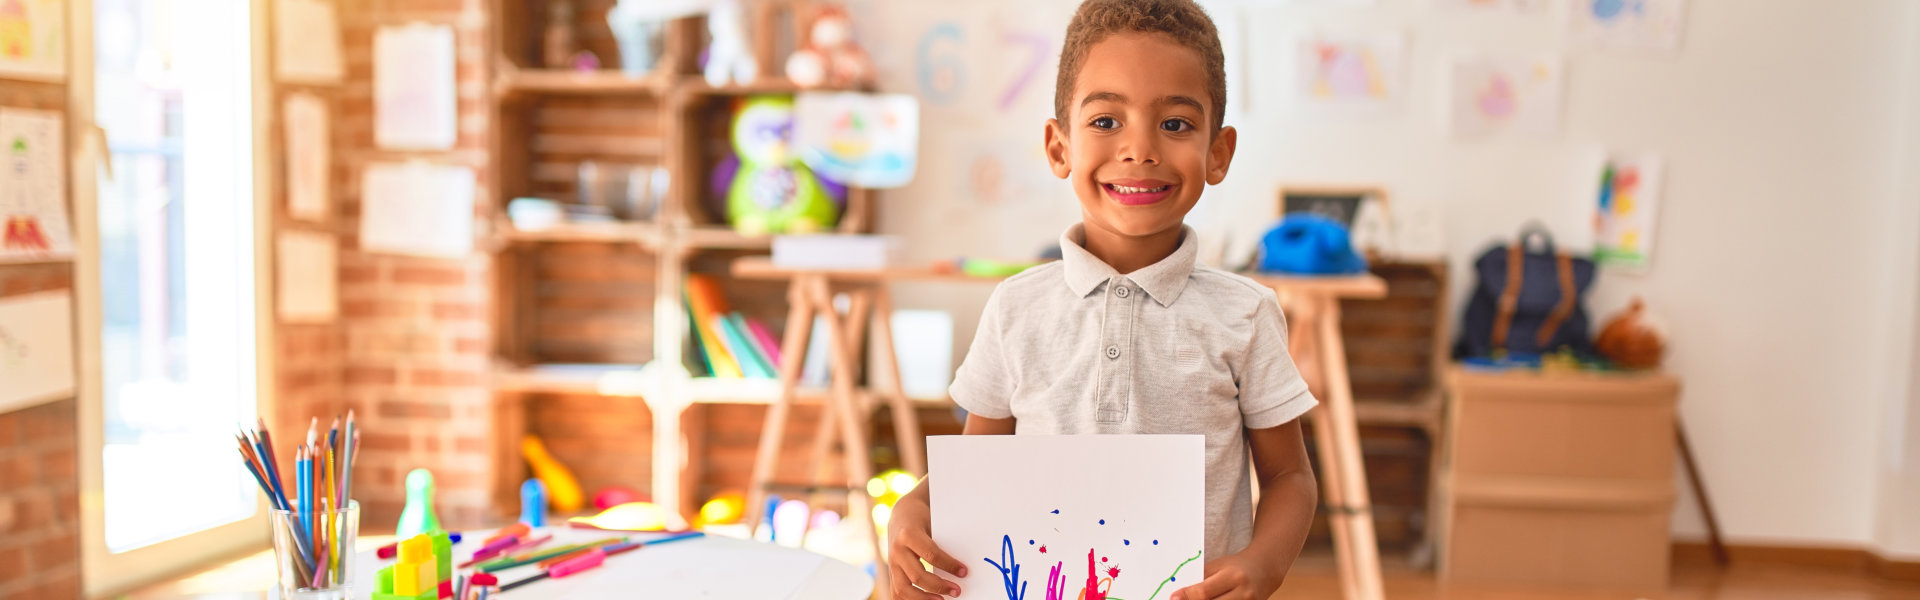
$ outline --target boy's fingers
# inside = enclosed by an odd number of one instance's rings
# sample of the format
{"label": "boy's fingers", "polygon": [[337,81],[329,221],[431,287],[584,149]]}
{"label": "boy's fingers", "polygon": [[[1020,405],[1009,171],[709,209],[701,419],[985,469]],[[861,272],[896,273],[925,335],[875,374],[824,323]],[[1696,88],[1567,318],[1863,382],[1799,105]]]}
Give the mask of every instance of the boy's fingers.
{"label": "boy's fingers", "polygon": [[906,540],[909,547],[924,560],[930,563],[937,568],[960,577],[965,577],[967,573],[965,565],[952,557],[933,543],[929,537]]}
{"label": "boy's fingers", "polygon": [[907,572],[912,584],[922,590],[939,594],[957,597],[960,593],[959,588],[956,584],[940,577],[931,571],[923,569],[914,569]]}
{"label": "boy's fingers", "polygon": [[1214,596],[1208,592],[1209,580],[1203,579],[1200,583],[1178,590],[1171,598],[1174,600],[1210,600]]}
{"label": "boy's fingers", "polygon": [[896,600],[942,600],[940,596],[928,593],[915,588],[909,576],[898,566],[891,566],[892,581],[890,587],[892,588],[893,596]]}

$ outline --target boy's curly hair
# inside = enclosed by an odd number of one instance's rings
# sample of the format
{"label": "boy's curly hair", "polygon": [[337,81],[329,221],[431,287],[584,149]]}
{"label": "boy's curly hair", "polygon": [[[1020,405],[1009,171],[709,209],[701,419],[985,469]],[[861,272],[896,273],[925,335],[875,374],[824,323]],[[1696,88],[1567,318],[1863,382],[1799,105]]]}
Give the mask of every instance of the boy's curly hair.
{"label": "boy's curly hair", "polygon": [[1118,33],[1153,33],[1165,35],[1175,43],[1198,52],[1204,61],[1211,100],[1213,133],[1223,127],[1226,98],[1224,55],[1215,24],[1202,8],[1192,0],[1087,0],[1079,6],[1068,26],[1059,64],[1054,103],[1056,118],[1065,125],[1070,101],[1078,75],[1092,46],[1110,35]]}

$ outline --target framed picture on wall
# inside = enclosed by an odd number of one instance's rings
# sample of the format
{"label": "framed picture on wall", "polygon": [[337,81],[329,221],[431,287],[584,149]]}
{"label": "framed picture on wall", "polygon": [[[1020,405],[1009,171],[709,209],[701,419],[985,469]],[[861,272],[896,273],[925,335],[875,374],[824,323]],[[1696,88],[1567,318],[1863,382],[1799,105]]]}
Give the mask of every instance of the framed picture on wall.
{"label": "framed picture on wall", "polygon": [[1391,252],[1389,246],[1392,239],[1388,207],[1388,192],[1385,187],[1371,184],[1343,185],[1311,184],[1283,184],[1278,192],[1281,217],[1297,214],[1312,214],[1321,216],[1342,224],[1349,230],[1355,248],[1370,257]]}

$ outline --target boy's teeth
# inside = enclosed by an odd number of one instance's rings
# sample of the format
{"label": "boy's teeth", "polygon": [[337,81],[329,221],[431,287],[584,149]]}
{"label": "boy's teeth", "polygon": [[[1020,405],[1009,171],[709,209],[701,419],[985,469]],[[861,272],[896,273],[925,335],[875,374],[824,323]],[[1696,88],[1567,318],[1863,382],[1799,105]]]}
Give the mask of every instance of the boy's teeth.
{"label": "boy's teeth", "polygon": [[1116,185],[1112,185],[1112,188],[1119,192],[1131,194],[1144,193],[1155,193],[1166,190],[1168,186],[1163,186],[1151,188],[1140,188]]}

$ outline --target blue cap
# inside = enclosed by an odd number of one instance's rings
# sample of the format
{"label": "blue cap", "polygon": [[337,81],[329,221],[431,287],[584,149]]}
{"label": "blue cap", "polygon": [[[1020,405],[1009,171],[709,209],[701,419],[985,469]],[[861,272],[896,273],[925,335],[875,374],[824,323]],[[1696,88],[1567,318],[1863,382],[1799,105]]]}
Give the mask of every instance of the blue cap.
{"label": "blue cap", "polygon": [[546,489],[539,479],[527,479],[521,487],[522,513],[519,521],[530,527],[544,527],[546,515],[545,511],[546,497]]}

